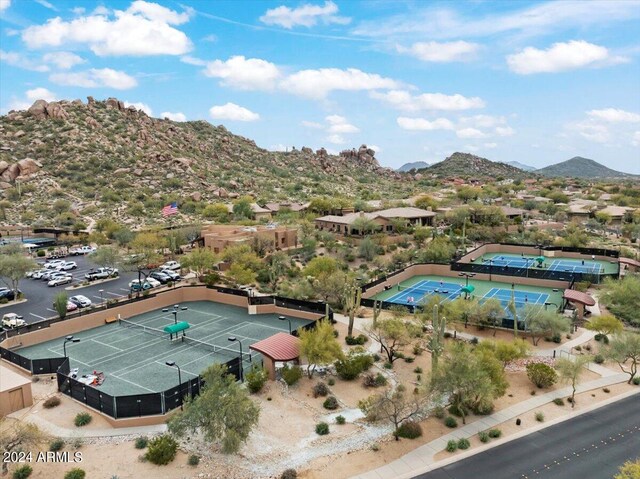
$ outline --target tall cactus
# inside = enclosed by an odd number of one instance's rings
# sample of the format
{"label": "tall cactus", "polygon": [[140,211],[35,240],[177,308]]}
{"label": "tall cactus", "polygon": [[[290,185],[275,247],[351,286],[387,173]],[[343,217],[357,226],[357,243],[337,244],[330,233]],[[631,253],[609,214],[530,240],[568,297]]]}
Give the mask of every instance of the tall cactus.
{"label": "tall cactus", "polygon": [[377,321],[382,310],[382,301],[374,300],[373,311],[373,316],[372,325],[374,329],[377,327]]}
{"label": "tall cactus", "polygon": [[356,311],[360,308],[361,302],[362,289],[355,284],[353,282],[348,289],[348,293],[346,303],[346,309],[348,313],[349,319],[348,330],[347,335],[352,337]]}
{"label": "tall cactus", "polygon": [[444,317],[440,317],[439,312],[439,306],[434,304],[432,324],[433,329],[432,333],[427,343],[430,351],[431,351],[432,365],[432,375],[437,370],[438,362],[440,356],[444,350],[444,335],[446,323],[446,319]]}

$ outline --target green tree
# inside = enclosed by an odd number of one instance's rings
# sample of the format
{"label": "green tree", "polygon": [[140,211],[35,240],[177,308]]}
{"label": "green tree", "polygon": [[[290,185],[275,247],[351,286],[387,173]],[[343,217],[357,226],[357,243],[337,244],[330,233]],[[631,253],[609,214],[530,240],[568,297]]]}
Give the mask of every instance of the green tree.
{"label": "green tree", "polygon": [[329,365],[338,359],[343,356],[341,347],[334,335],[331,323],[326,319],[317,322],[315,328],[308,330],[301,330],[299,335],[300,341],[300,353],[308,360],[307,373],[309,378],[311,379],[317,365]]}
{"label": "green tree", "polygon": [[66,292],[63,291],[56,294],[54,298],[53,305],[60,318],[60,319],[64,319],[67,314],[67,308],[68,296]]}
{"label": "green tree", "polygon": [[290,269],[291,261],[290,257],[284,251],[277,251],[269,257],[267,264],[267,269],[269,280],[269,285],[272,290],[276,290],[281,279],[287,272]]}
{"label": "green tree", "polygon": [[137,234],[131,242],[131,247],[136,255],[135,258],[135,264],[139,269],[144,268],[151,264],[158,263],[162,260],[162,255],[158,252],[163,250],[166,245],[165,239],[156,233],[154,232],[142,232]]}
{"label": "green tree", "polygon": [[124,247],[128,247],[135,235],[128,227],[122,227],[113,233],[113,238],[119,246]]}
{"label": "green tree", "polygon": [[432,234],[432,229],[427,227],[419,227],[414,230],[414,240],[419,247],[422,247],[431,236]]}
{"label": "green tree", "polygon": [[211,249],[203,247],[204,248],[197,248],[192,250],[182,258],[181,263],[182,268],[190,270],[195,273],[199,280],[202,280],[206,272],[213,268],[215,264],[219,261],[219,256],[214,253]]}
{"label": "green tree", "polygon": [[374,242],[369,236],[368,236],[363,239],[358,247],[358,256],[368,261],[372,261],[377,255],[378,246]]}
{"label": "green tree", "polygon": [[622,371],[630,375],[629,382],[630,385],[637,373],[640,360],[640,334],[629,332],[620,332],[622,333],[616,334],[605,349],[605,357],[614,361],[618,364]]}
{"label": "green tree", "polygon": [[254,283],[256,278],[257,274],[256,272],[246,267],[239,263],[233,263],[227,271],[226,276],[237,286],[242,285],[246,285]]}
{"label": "green tree", "polygon": [[391,364],[400,357],[398,354],[404,346],[408,344],[410,340],[410,329],[404,321],[398,318],[390,318],[378,321],[375,328],[372,327],[367,331],[371,337],[381,345],[381,350],[385,353],[387,360]]}
{"label": "green tree", "polygon": [[313,285],[315,292],[314,297],[320,297],[326,302],[340,309],[344,308],[345,294],[349,284],[348,275],[340,270],[332,274],[323,275],[313,280]]}
{"label": "green tree", "polygon": [[373,220],[365,216],[360,216],[354,220],[350,227],[349,234],[353,234],[366,235],[371,234],[379,230],[381,226]]}
{"label": "green tree", "polygon": [[250,197],[245,196],[238,199],[234,202],[233,207],[233,214],[236,219],[250,219],[253,217],[252,200]]}
{"label": "green tree", "polygon": [[570,319],[552,310],[546,310],[541,306],[530,305],[525,307],[523,315],[526,319],[526,325],[531,337],[533,345],[537,345],[542,337],[550,337],[570,331],[571,327],[571,323]]}
{"label": "green tree", "polygon": [[527,343],[522,339],[516,339],[512,341],[497,340],[489,341],[483,341],[477,346],[478,351],[485,351],[493,355],[502,365],[504,370],[506,368],[507,364],[515,360],[524,358],[528,355],[529,347]]}
{"label": "green tree", "polygon": [[307,276],[311,276],[315,278],[320,278],[321,276],[328,275],[335,273],[338,269],[338,264],[337,260],[331,257],[323,256],[319,256],[314,258],[307,264],[303,270],[303,275]]}
{"label": "green tree", "polygon": [[223,453],[236,453],[247,439],[251,431],[258,423],[260,408],[249,398],[249,392],[236,381],[235,377],[227,373],[226,366],[215,364],[204,371],[203,376],[205,385],[198,396],[185,402],[184,411],[180,411],[170,418],[168,422],[169,431],[179,437],[183,437],[188,434],[202,433],[205,439],[211,442],[221,442]]}
{"label": "green tree", "polygon": [[610,335],[622,332],[623,328],[623,323],[612,315],[605,314],[605,315],[598,316],[590,318],[585,327],[590,330],[598,333],[606,337]]}
{"label": "green tree", "polygon": [[623,464],[620,468],[618,474],[614,475],[614,479],[636,479],[640,478],[640,458],[633,461],[628,461]]}
{"label": "green tree", "polygon": [[214,220],[220,223],[224,223],[228,222],[230,214],[228,207],[224,204],[220,203],[215,203],[207,205],[203,210],[202,214],[205,218]]}
{"label": "green tree", "polygon": [[447,237],[440,236],[427,244],[426,248],[418,253],[418,261],[432,263],[447,263],[452,259],[455,253],[456,249],[455,245]]}
{"label": "green tree", "polygon": [[640,275],[636,274],[627,274],[621,279],[616,279],[606,278],[602,287],[602,292],[600,296],[600,300],[608,309],[613,315],[634,326],[640,326],[640,316],[637,311],[640,311],[640,294],[637,293],[640,291]]}
{"label": "green tree", "polygon": [[[34,269],[38,266],[34,260],[24,255],[24,252],[14,252],[10,246],[5,246],[0,251],[0,277],[9,289],[17,293],[20,280],[24,278],[27,272]],[[18,295],[15,293],[15,299],[18,300]]]}
{"label": "green tree", "polygon": [[91,260],[96,264],[102,267],[116,268],[121,264],[123,259],[121,254],[119,250],[115,247],[109,246],[101,246],[92,253],[90,255]]}
{"label": "green tree", "polygon": [[430,208],[434,210],[440,205],[435,199],[428,195],[423,195],[416,199],[414,203],[415,207],[427,210]]}
{"label": "green tree", "polygon": [[572,408],[575,408],[575,393],[581,377],[584,372],[584,368],[591,360],[591,356],[576,356],[571,359],[567,358],[561,358],[556,361],[555,367],[561,380],[566,383],[570,384],[572,388],[571,400]]}

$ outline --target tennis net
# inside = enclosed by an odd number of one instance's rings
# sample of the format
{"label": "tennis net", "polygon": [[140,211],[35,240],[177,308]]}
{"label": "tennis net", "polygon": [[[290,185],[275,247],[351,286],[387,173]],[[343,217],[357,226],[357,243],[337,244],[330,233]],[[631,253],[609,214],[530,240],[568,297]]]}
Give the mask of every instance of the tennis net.
{"label": "tennis net", "polygon": [[[446,292],[447,294],[452,293],[458,290],[460,288],[452,288],[447,286],[439,287],[426,288],[413,286],[403,286],[399,285],[398,288],[399,291],[404,291],[415,292],[425,294],[429,294],[433,293],[437,294]],[[438,289],[438,291],[434,290]]]}
{"label": "tennis net", "polygon": [[159,329],[148,326],[143,325],[134,323],[123,319],[118,320],[120,326],[130,329],[138,330],[145,333],[153,335],[159,337],[164,337],[167,333]]}

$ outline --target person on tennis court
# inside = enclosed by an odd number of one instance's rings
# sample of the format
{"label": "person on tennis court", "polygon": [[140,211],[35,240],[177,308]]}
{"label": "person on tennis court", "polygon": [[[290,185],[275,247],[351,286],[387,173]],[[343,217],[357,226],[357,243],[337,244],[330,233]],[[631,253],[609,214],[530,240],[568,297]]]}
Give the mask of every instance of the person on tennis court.
{"label": "person on tennis court", "polygon": [[525,303],[529,302],[528,301],[528,298],[526,294],[525,296]]}
{"label": "person on tennis court", "polygon": [[595,260],[595,255],[592,255],[592,260]]}
{"label": "person on tennis court", "polygon": [[584,266],[585,265],[585,261],[583,259],[582,261],[582,265]]}

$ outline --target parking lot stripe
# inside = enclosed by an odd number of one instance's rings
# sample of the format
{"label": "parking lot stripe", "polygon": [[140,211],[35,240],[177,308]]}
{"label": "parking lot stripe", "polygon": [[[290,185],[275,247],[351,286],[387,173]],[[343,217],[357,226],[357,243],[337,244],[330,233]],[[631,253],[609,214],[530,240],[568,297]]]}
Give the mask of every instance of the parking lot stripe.
{"label": "parking lot stripe", "polygon": [[107,294],[109,294],[114,296],[123,297],[124,295],[118,293],[114,293],[109,291],[104,292]]}
{"label": "parking lot stripe", "polygon": [[48,319],[44,317],[33,313],[28,313],[31,314],[33,316],[34,316],[41,319],[41,320],[45,320]]}

